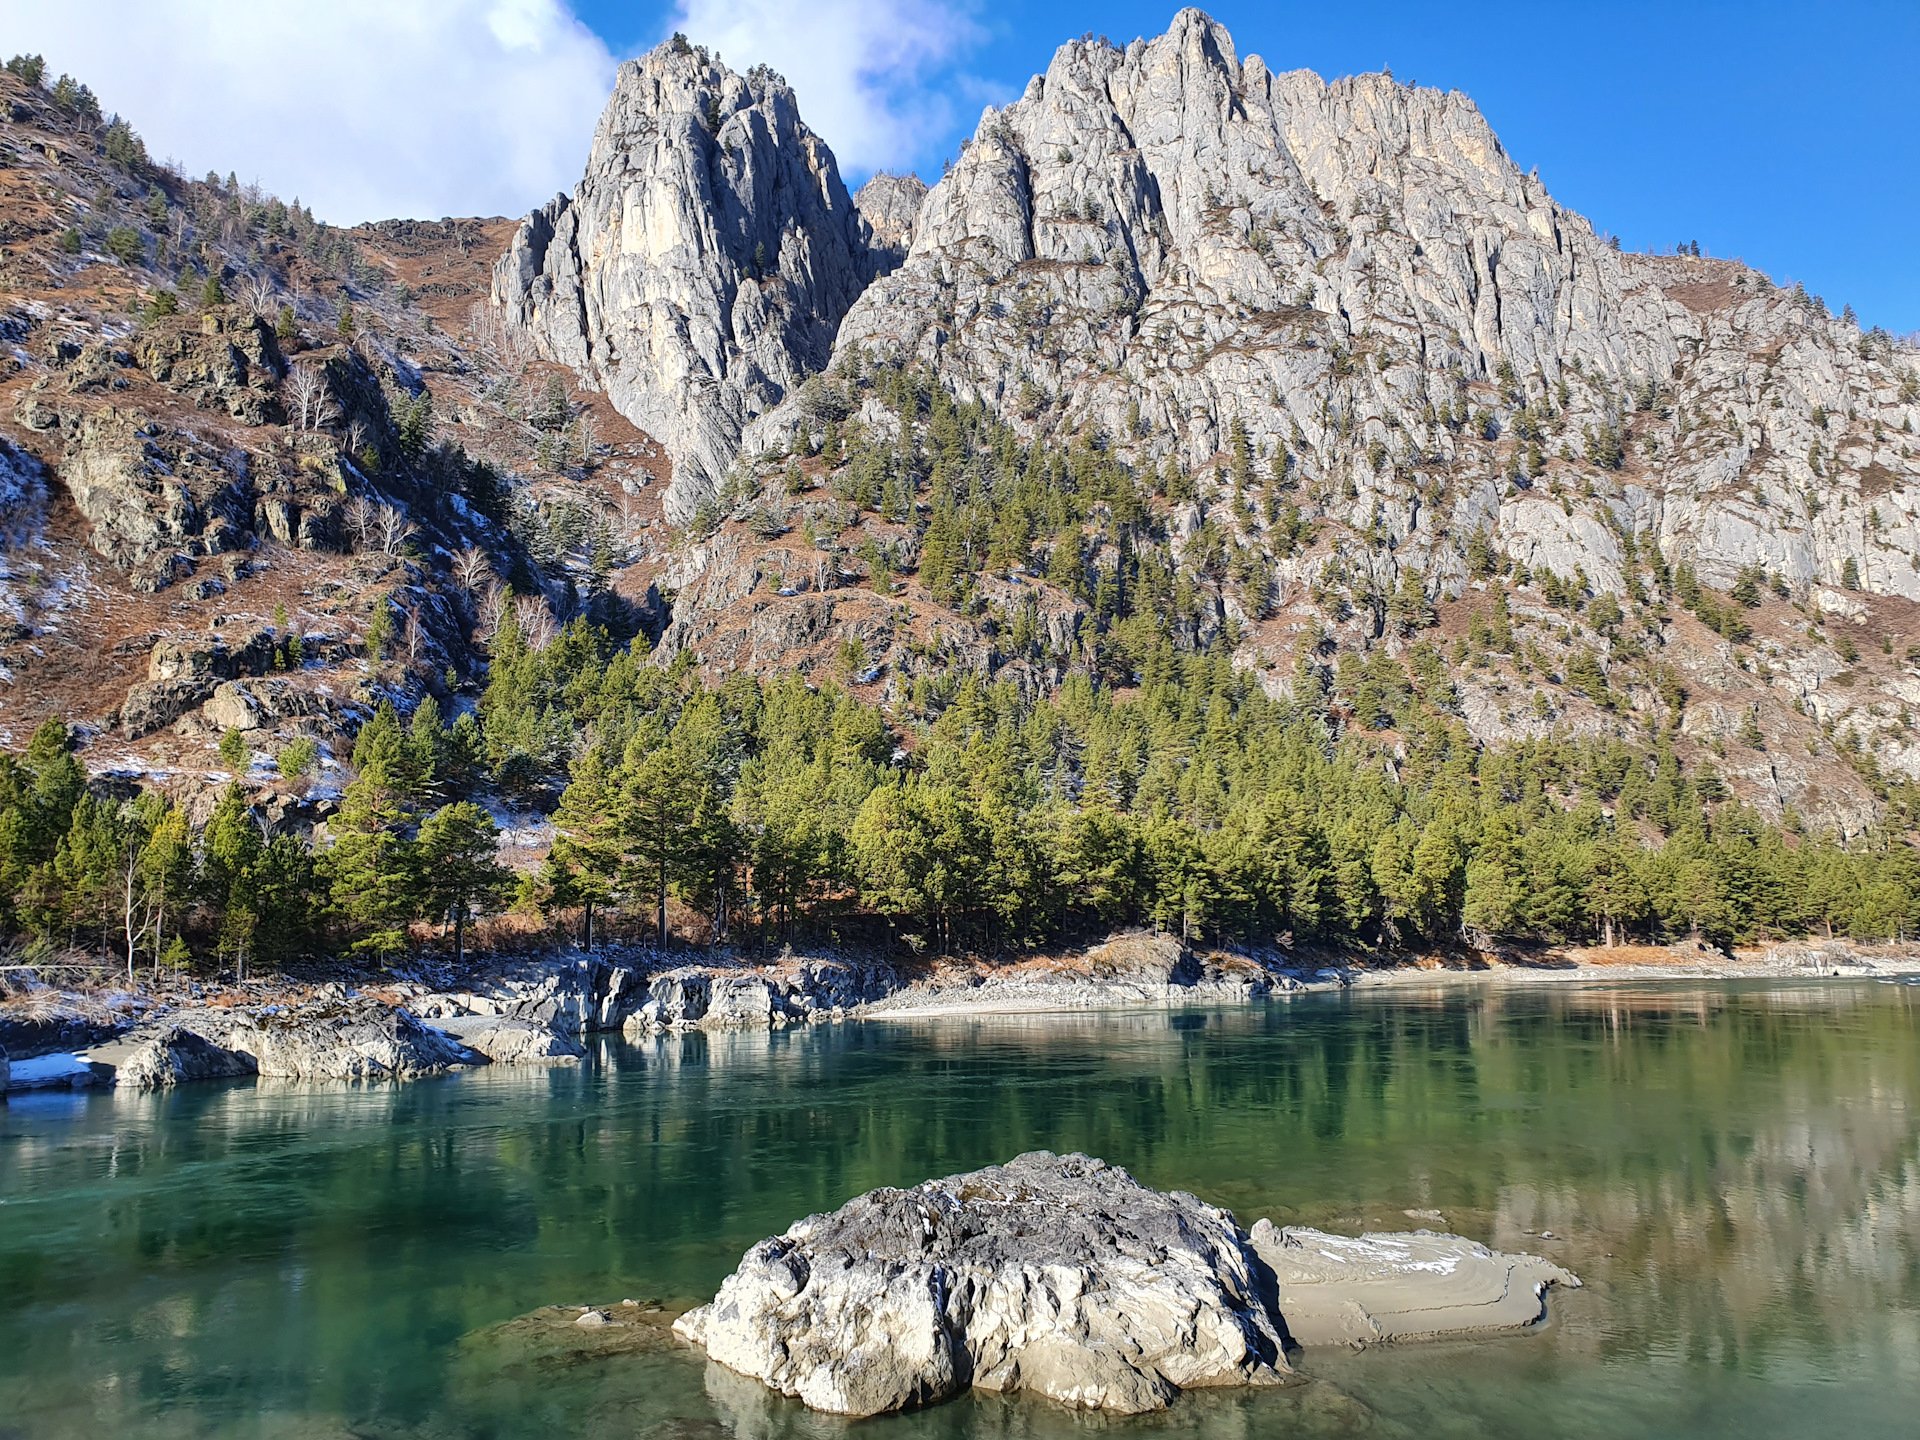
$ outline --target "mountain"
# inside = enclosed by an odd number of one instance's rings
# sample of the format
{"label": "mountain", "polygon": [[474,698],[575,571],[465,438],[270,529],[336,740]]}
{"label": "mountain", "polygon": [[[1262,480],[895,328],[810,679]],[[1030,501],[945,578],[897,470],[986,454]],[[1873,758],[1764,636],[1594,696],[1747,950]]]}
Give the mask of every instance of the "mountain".
{"label": "mountain", "polygon": [[[505,220],[393,221],[348,231],[320,224],[300,206],[220,176],[191,180],[153,162],[127,122],[106,117],[84,86],[0,72],[0,560],[0,748],[20,748],[49,716],[70,724],[95,775],[170,788],[201,813],[236,765],[214,752],[229,730],[249,736],[240,764],[276,814],[324,815],[360,723],[385,699],[410,709],[429,695],[448,705],[485,670],[485,637],[506,604],[526,607],[538,633],[583,610],[625,636],[640,629],[647,590],[622,594],[635,541],[659,523],[667,463],[657,444],[495,322],[485,302],[493,266],[515,231]],[[301,736],[320,744],[318,766],[305,776],[276,775],[274,753]]]}
{"label": "mountain", "polygon": [[[1189,9],[1150,42],[1070,41],[1006,110],[992,110],[914,215],[904,260],[882,264],[839,317],[841,289],[779,280],[817,336],[839,321],[830,356],[787,342],[745,405],[729,397],[739,361],[728,351],[675,392],[711,418],[696,442],[669,426],[675,519],[700,521],[662,572],[676,600],[664,642],[721,669],[827,665],[851,636],[890,695],[941,664],[1053,685],[1125,618],[1092,604],[1101,579],[1150,548],[1184,589],[1170,628],[1188,646],[1225,642],[1278,693],[1291,693],[1303,664],[1337,689],[1340,656],[1407,658],[1424,637],[1455,669],[1454,707],[1480,741],[1566,733],[1673,734],[1711,752],[1734,786],[1777,816],[1797,812],[1858,829],[1875,811],[1856,753],[1898,774],[1920,773],[1906,718],[1920,682],[1905,653],[1920,592],[1916,355],[1733,260],[1626,254],[1519,169],[1468,98],[1371,75],[1333,81],[1239,57],[1224,27]],[[1151,501],[1144,529],[1099,504],[1041,527],[989,564],[969,545],[965,593],[932,593],[915,574],[928,527],[943,504],[967,506],[926,460],[925,390],[1004,423],[1021,447],[1090,447],[1141,480]],[[633,127],[680,125],[699,91],[637,87],[632,73],[617,92],[580,193],[601,196],[624,170],[605,142]],[[923,392],[912,416],[876,397],[875,372],[909,371]],[[699,175],[656,203],[671,234],[707,192]],[[851,444],[889,470],[877,485],[849,485],[837,455]],[[792,167],[831,174],[817,141],[794,123]],[[1024,607],[1047,638],[1030,664],[1008,640]],[[697,53],[652,56],[641,68],[719,74]],[[748,221],[709,269],[732,287]],[[644,429],[659,412],[614,387],[613,400]],[[1438,623],[1409,632],[1391,613],[1396,596]],[[891,594],[857,596],[879,556]],[[991,528],[1005,506],[989,495],[969,521]],[[738,349],[754,354],[763,330],[740,325]],[[902,485],[895,503],[847,500]],[[635,119],[636,96],[662,117]]]}
{"label": "mountain", "polygon": [[1517,167],[1469,99],[1372,75],[1330,81],[1241,58],[1224,28],[1190,9],[1154,40],[1067,43],[1014,104],[990,111],[938,184],[882,174],[852,196],[784,81],[677,40],[622,68],[577,187],[526,218],[330,228],[256,188],[174,175],[80,87],[0,75],[0,507],[6,542],[0,584],[0,736],[16,747],[49,714],[74,721],[90,768],[205,794],[229,730],[254,747],[250,784],[290,793],[268,758],[296,736],[318,738],[329,776],[378,704],[467,706],[486,684],[504,611],[536,645],[578,616],[715,681],[738,671],[837,680],[911,732],[975,678],[1031,700],[1090,684],[1123,697],[1191,655],[1213,655],[1400,766],[1436,725],[1480,748],[1594,741],[1664,758],[1772,819],[1856,835],[1905,812],[1920,691],[1920,355],[1731,259],[1624,253]]}

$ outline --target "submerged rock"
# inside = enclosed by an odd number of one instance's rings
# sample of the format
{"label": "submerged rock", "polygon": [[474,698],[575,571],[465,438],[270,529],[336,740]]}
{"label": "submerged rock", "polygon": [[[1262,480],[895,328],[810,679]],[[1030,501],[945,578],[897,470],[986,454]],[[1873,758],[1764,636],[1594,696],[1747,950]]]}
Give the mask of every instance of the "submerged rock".
{"label": "submerged rock", "polygon": [[970,1385],[997,1391],[1029,1390],[1070,1406],[1135,1413],[1162,1408],[1184,1388],[1279,1383],[1287,1371],[1280,1334],[1260,1287],[1260,1265],[1231,1215],[1185,1194],[1147,1190],[1123,1170],[1090,1157],[1036,1152],[997,1166],[904,1189],[880,1189],[752,1247],[711,1304],[686,1314],[674,1327],[716,1361],[821,1410],[862,1417],[947,1399]]}
{"label": "submerged rock", "polygon": [[907,1188],[875,1190],[831,1214],[811,1216],[749,1250],[710,1304],[687,1313],[673,1327],[720,1365],[820,1410],[861,1417],[937,1402],[972,1386],[998,1391],[1027,1390],[1068,1406],[1133,1414],[1163,1408],[1185,1388],[1281,1384],[1290,1374],[1285,1345],[1359,1342],[1520,1328],[1540,1320],[1547,1286],[1580,1284],[1572,1274],[1537,1257],[1500,1254],[1462,1238],[1425,1232],[1349,1239],[1258,1222],[1251,1237],[1230,1214],[1184,1193],[1144,1188],[1125,1171],[1084,1155],[1033,1152],[1008,1163]]}
{"label": "submerged rock", "polygon": [[1523,1328],[1545,1318],[1545,1292],[1549,1286],[1580,1287],[1581,1281],[1567,1269],[1535,1256],[1497,1252],[1462,1237],[1426,1231],[1346,1237],[1300,1227],[1279,1228],[1264,1219],[1255,1223],[1249,1238],[1257,1255],[1273,1271],[1278,1305],[1292,1342],[1305,1346],[1368,1343]]}

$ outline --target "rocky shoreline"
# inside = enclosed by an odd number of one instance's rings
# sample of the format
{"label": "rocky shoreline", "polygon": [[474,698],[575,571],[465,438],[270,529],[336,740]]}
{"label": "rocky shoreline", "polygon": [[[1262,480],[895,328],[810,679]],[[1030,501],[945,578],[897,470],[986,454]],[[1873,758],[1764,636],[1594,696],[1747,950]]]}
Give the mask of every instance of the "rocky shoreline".
{"label": "rocky shoreline", "polygon": [[1777,946],[1736,956],[1684,945],[1627,952],[1569,951],[1470,968],[1424,965],[1390,967],[1304,966],[1284,954],[1197,953],[1164,936],[1128,933],[1081,952],[1002,963],[962,962],[904,965],[863,957],[786,957],[761,965],[737,959],[667,965],[652,951],[527,958],[472,966],[462,974],[428,964],[366,981],[194,996],[119,997],[119,1008],[84,1016],[59,1009],[27,1021],[0,1010],[0,1092],[110,1087],[149,1091],[197,1080],[247,1076],[300,1081],[406,1080],[489,1064],[578,1064],[588,1033],[621,1031],[630,1039],[694,1030],[775,1029],[850,1019],[899,1020],[1248,1003],[1280,994],[1363,986],[1480,981],[1497,984],[1685,979],[1870,977],[1912,981],[1920,962],[1911,952],[1822,943]]}

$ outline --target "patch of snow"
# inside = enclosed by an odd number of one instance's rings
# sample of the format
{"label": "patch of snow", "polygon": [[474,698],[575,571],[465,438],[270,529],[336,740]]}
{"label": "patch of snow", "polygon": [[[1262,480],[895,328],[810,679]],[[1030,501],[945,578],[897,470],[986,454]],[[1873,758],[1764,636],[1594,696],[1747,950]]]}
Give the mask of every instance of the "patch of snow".
{"label": "patch of snow", "polygon": [[94,1078],[93,1070],[75,1054],[51,1054],[32,1058],[13,1061],[10,1070],[10,1089],[72,1088],[78,1085],[90,1085]]}

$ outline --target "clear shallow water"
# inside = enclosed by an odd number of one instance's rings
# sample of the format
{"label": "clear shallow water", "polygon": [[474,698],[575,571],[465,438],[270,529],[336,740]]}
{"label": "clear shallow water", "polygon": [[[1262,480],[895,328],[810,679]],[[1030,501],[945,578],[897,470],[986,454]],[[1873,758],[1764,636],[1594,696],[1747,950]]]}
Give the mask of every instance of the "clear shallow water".
{"label": "clear shallow water", "polygon": [[[1920,989],[1847,983],[1367,993],[1308,997],[1235,1012],[882,1023],[603,1047],[582,1070],[490,1071],[390,1088],[197,1086],[163,1097],[19,1097],[0,1109],[0,1438],[122,1435],[508,1440],[562,1434],[651,1437],[1061,1437],[1094,1431],[1241,1440],[1274,1435],[1415,1437],[1912,1435],[1920,1430]],[[1309,1354],[1309,1382],[1282,1392],[1187,1396],[1163,1417],[1111,1422],[988,1397],[852,1427],[772,1399],[675,1349],[593,1358],[497,1327],[546,1303],[706,1296],[752,1241],[867,1188],[966,1169],[1039,1146],[1085,1150],[1255,1217],[1347,1228],[1432,1224],[1551,1255],[1584,1275],[1587,1289],[1556,1297],[1544,1332],[1485,1344]]]}

